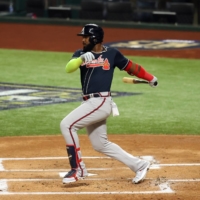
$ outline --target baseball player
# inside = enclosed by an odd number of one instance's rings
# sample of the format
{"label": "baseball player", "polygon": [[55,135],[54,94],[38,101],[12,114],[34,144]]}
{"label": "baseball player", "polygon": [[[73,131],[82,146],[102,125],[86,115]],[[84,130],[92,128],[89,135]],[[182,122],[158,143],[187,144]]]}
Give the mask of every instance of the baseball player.
{"label": "baseball player", "polygon": [[63,177],[63,183],[68,183],[77,181],[87,176],[88,174],[84,161],[82,160],[80,146],[77,131],[85,127],[89,138],[92,145],[95,150],[102,153],[123,163],[135,173],[135,176],[132,181],[135,184],[143,181],[150,166],[150,162],[133,156],[125,151],[118,145],[108,140],[107,135],[107,131],[106,120],[113,111],[113,115],[118,115],[118,111],[115,107],[115,104],[112,99],[110,90],[115,67],[117,67],[121,70],[125,70],[130,75],[139,77],[148,81],[150,86],[155,87],[158,85],[157,78],[149,73],[140,65],[133,62],[120,53],[117,49],[105,46],[102,44],[104,36],[104,32],[102,28],[95,24],[86,24],[78,35],[78,36],[82,36],[83,49],[77,50],[73,55],[71,60],[66,64],[66,72],[69,73],[73,72],[79,68],[82,87],[83,103],[71,112],[61,121],[60,125],[61,131],[66,143],[66,149],[68,154],[71,170]]}

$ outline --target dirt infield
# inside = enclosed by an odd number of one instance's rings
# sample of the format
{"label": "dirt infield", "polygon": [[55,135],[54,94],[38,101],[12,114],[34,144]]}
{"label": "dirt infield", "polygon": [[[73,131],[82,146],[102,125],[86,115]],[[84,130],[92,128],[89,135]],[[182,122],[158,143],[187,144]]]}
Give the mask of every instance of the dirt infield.
{"label": "dirt infield", "polygon": [[200,137],[195,136],[133,135],[109,135],[109,140],[118,144],[127,151],[136,156],[144,156],[143,159],[150,159],[152,163],[151,167],[144,182],[136,185],[131,182],[135,174],[124,165],[93,150],[88,138],[86,135],[80,135],[80,141],[84,161],[91,176],[77,182],[63,185],[62,182],[62,174],[65,174],[69,169],[68,159],[66,155],[64,140],[62,136],[8,137],[1,138],[0,151],[1,149],[0,172],[0,199],[4,200],[17,199],[23,200],[36,199],[113,199],[137,199],[194,199],[192,200],[200,199],[200,164],[199,160],[200,156]]}
{"label": "dirt infield", "polygon": [[[89,199],[126,200],[132,199],[153,200],[169,199],[184,200],[200,200],[200,136],[178,136],[156,135],[109,135],[109,139],[118,144],[127,151],[136,156],[144,156],[141,158],[150,160],[152,163],[150,170],[144,182],[137,185],[130,183],[135,174],[122,164],[116,161],[94,151],[86,136],[81,135],[80,140],[83,157],[89,172],[91,176],[72,184],[62,185],[62,177],[69,169],[69,165],[65,149],[65,144],[62,136],[14,137],[0,137],[0,200],[14,200],[18,199],[22,200],[43,199],[41,200],[74,199],[85,200]],[[76,33],[80,32],[82,27],[17,24],[12,24],[0,23],[0,48],[32,50],[42,50],[68,52],[72,52],[80,47],[82,41],[76,38]],[[163,31],[131,29],[117,29],[105,28],[106,37],[104,42],[110,42],[118,40],[150,39],[177,39],[200,40],[200,36],[199,32]],[[122,52],[128,55],[155,56],[162,57],[187,58],[200,58],[200,49],[183,49],[181,50],[166,50],[142,51],[122,50]]]}

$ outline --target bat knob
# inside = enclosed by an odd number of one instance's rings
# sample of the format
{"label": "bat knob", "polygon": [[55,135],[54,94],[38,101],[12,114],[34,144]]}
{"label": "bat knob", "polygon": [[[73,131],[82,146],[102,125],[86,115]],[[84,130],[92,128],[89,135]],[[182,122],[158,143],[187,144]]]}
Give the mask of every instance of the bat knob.
{"label": "bat knob", "polygon": [[152,87],[157,87],[158,85],[158,79],[154,76],[153,80],[149,82],[149,85]]}
{"label": "bat knob", "polygon": [[158,84],[158,82],[157,81],[152,84],[156,87]]}

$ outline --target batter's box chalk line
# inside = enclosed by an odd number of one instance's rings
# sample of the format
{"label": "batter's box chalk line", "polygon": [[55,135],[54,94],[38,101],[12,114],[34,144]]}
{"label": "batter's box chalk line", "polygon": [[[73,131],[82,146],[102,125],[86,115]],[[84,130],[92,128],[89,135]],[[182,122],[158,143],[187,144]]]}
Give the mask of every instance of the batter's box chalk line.
{"label": "batter's box chalk line", "polygon": [[[2,192],[6,192],[8,188],[7,183],[8,182],[4,179],[0,179],[0,194]],[[0,171],[4,171],[5,170],[2,163],[2,159],[0,159]]]}
{"label": "batter's box chalk line", "polygon": [[[13,160],[11,161],[16,160],[47,160],[68,159],[68,157],[32,157],[28,158],[0,158],[0,162],[8,160]],[[135,156],[140,158],[142,159],[150,161],[152,163],[158,163],[154,158],[153,156]],[[114,158],[106,157],[108,156],[104,157],[100,156],[101,157],[97,156],[84,156],[81,158],[86,159],[112,159]]]}
{"label": "batter's box chalk line", "polygon": [[2,159],[0,159],[0,171],[4,171],[5,170],[2,163]]}
{"label": "batter's box chalk line", "polygon": [[3,192],[6,192],[8,190],[7,181],[3,179],[0,179],[0,195],[2,191]]}

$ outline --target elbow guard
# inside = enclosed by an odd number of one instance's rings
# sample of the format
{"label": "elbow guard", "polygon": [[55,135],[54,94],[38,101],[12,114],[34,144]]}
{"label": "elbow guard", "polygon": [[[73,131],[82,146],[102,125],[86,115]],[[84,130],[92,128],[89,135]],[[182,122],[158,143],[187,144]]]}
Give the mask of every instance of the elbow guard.
{"label": "elbow guard", "polygon": [[133,64],[130,60],[126,68],[125,67],[125,72],[126,70],[128,74],[132,76],[138,76],[136,77],[141,78],[145,80],[150,81],[153,79],[153,75],[152,75],[146,71],[143,67],[135,63],[134,64],[134,71],[132,71],[130,70],[132,66],[132,64]]}
{"label": "elbow guard", "polygon": [[[128,75],[130,72],[129,71],[132,65],[133,64],[131,60],[130,59],[125,69],[123,70],[127,71]],[[131,74],[130,73],[130,75],[131,75]]]}

